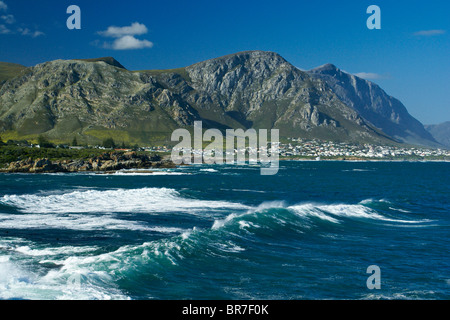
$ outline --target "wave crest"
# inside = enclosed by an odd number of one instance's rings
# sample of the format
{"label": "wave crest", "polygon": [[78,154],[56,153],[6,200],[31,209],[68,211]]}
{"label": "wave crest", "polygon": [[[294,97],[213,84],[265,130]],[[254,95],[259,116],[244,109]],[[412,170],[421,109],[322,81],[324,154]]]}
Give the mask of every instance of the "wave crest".
{"label": "wave crest", "polygon": [[68,193],[53,195],[38,195],[34,194],[18,195],[5,195],[0,199],[0,203],[18,208],[21,212],[32,213],[109,213],[118,212],[141,213],[166,212],[172,212],[176,211],[189,212],[207,211],[213,209],[242,209],[247,207],[241,204],[224,201],[215,201],[191,199],[182,197],[176,190],[165,188],[142,188],[140,189],[91,190],[85,191],[75,191]]}

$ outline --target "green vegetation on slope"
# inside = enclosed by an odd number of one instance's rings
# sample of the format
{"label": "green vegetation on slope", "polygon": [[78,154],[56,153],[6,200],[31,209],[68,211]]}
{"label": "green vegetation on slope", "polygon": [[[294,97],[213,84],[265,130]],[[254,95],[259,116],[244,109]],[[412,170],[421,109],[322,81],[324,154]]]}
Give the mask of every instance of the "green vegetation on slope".
{"label": "green vegetation on slope", "polygon": [[12,63],[0,62],[0,84],[4,81],[8,80],[17,76],[23,71],[28,68],[24,66],[17,64]]}
{"label": "green vegetation on slope", "polygon": [[100,155],[105,152],[105,150],[93,149],[79,149],[81,150],[54,148],[35,148],[6,145],[4,146],[0,146],[0,167],[3,167],[8,164],[12,162],[23,160],[30,158],[33,160],[39,159],[46,158],[52,161],[61,160],[81,159],[92,158]]}
{"label": "green vegetation on slope", "polygon": [[295,137],[350,142],[363,142],[379,144],[394,144],[395,141],[364,121],[357,112],[338,99],[323,83],[298,70],[277,54],[258,51],[249,51],[206,61],[184,68],[161,70],[128,71],[112,57],[78,60],[59,60],[47,62],[28,69],[30,73],[10,80],[3,85],[0,97],[0,133],[8,140],[35,140],[42,134],[54,144],[70,144],[74,138],[83,145],[98,145],[106,139],[113,138],[119,143],[153,146],[170,143],[171,132],[179,128],[192,128],[194,121],[203,121],[204,129],[215,128],[224,131],[230,128],[280,129],[280,138]]}

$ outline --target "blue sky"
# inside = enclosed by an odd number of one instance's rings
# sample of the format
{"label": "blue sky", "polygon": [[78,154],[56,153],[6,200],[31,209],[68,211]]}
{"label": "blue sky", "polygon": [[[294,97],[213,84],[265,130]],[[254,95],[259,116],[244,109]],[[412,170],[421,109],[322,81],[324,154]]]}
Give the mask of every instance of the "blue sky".
{"label": "blue sky", "polygon": [[[425,124],[450,121],[449,55],[450,51],[450,2],[446,0],[421,1],[351,0],[295,1],[237,0],[219,1],[214,0],[202,1],[144,1],[130,0],[126,1],[46,0],[37,1],[21,0],[0,0],[0,61],[19,63],[28,66],[55,59],[87,58],[113,56],[130,70],[177,68],[208,59],[244,50],[263,50],[277,52],[294,65],[302,69],[310,69],[326,63],[331,63],[348,72],[361,75],[378,84],[389,94],[401,100],[412,114]],[[366,25],[368,5],[377,4],[381,10],[381,30],[369,30]],[[69,30],[65,23],[69,16],[66,12],[69,5],[78,5],[81,9],[81,30]]]}

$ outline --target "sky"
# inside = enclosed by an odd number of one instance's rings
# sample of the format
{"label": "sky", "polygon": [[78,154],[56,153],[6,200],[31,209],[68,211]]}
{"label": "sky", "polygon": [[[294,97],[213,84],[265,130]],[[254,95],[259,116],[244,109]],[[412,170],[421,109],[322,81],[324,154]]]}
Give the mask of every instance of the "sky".
{"label": "sky", "polygon": [[[0,61],[17,63],[28,66],[56,59],[91,58],[112,56],[129,70],[168,69],[187,66],[204,60],[246,50],[260,50],[277,52],[296,67],[306,70],[331,62],[341,69],[374,82],[379,85],[390,95],[402,101],[412,115],[425,124],[434,124],[450,120],[450,87],[449,83],[450,65],[450,0],[417,1],[389,0],[324,0],[320,1],[286,0],[226,0],[157,1],[151,0],[106,1],[68,0],[0,0]],[[369,5],[377,5],[381,11],[381,29],[369,29],[366,22],[371,15],[366,12]],[[80,7],[80,29],[69,29],[66,24],[72,13],[66,13],[71,4]]]}

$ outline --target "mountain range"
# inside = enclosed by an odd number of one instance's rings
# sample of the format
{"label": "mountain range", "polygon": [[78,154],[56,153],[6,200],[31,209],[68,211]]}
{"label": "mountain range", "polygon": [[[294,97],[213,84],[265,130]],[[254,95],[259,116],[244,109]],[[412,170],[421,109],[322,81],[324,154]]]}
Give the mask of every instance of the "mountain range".
{"label": "mountain range", "polygon": [[387,94],[376,84],[347,73],[330,64],[308,71],[298,69],[276,53],[260,51],[247,51],[201,62],[180,69],[131,71],[126,69],[112,57],[106,58],[50,61],[29,68],[14,64],[0,63],[0,134],[3,139],[35,139],[39,134],[55,141],[67,142],[76,137],[79,142],[96,143],[110,136],[119,141],[143,144],[155,144],[169,141],[172,131],[181,127],[191,128],[194,121],[202,120],[204,127],[223,129],[231,128],[280,129],[280,137],[290,137],[327,140],[356,143],[395,144],[401,143],[431,146],[440,145],[420,122],[411,116],[401,102]]}
{"label": "mountain range", "polygon": [[448,121],[443,123],[434,125],[425,125],[426,130],[430,132],[430,134],[434,137],[436,141],[450,149],[450,121]]}

